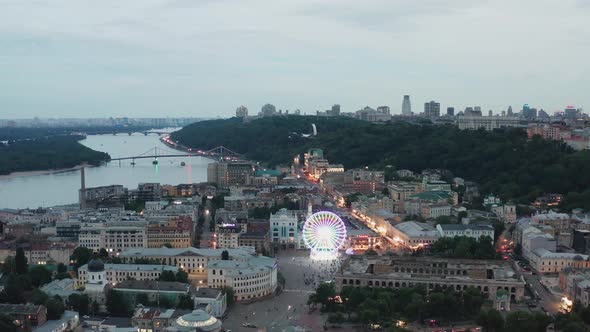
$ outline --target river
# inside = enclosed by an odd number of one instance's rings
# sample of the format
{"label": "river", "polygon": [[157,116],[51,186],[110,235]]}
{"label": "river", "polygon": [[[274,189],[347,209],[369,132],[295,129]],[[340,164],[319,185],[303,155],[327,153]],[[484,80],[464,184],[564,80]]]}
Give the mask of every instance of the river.
{"label": "river", "polygon": [[[158,165],[152,165],[152,159],[137,159],[135,166],[131,165],[131,160],[121,161],[121,165],[115,161],[99,167],[90,167],[86,169],[86,187],[92,187],[116,184],[121,184],[130,189],[136,188],[139,183],[148,182],[158,182],[162,184],[196,183],[206,181],[207,173],[207,164],[212,161],[206,158],[198,157],[180,157],[176,158],[160,158]],[[28,175],[0,179],[0,208],[34,208],[77,203],[80,184],[80,170],[44,174]],[[126,134],[110,135],[91,135],[80,142],[95,150],[109,153],[112,158],[134,156],[141,154],[155,147],[171,152],[172,150],[159,141],[159,137],[155,135],[145,135],[137,133],[130,136]],[[187,166],[180,166],[184,160]],[[166,153],[162,150],[159,154]]]}

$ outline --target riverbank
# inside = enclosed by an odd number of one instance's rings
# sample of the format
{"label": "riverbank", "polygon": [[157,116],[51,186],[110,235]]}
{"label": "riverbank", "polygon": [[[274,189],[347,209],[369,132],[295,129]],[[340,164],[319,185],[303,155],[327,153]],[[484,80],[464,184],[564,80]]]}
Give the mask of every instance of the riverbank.
{"label": "riverbank", "polygon": [[[14,172],[4,175],[0,175],[0,180],[11,179],[23,177],[35,176],[53,174],[61,173],[80,170],[83,166],[82,165],[78,165],[70,168],[59,169],[47,170],[32,171]],[[84,167],[93,167],[95,166],[89,165],[85,165]]]}

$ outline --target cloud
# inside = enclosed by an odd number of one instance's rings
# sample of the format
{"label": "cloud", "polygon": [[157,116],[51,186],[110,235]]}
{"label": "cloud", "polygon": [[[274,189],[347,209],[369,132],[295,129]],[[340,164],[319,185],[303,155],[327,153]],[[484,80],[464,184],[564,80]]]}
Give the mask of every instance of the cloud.
{"label": "cloud", "polygon": [[389,104],[397,112],[403,94],[411,93],[415,106],[432,99],[457,108],[477,104],[499,111],[511,104],[516,106],[526,103],[553,110],[571,102],[582,106],[590,101],[586,93],[590,32],[587,23],[587,2],[574,0],[431,0],[411,1],[294,0],[286,1],[258,0],[141,0],[119,1],[64,0],[51,2],[0,1],[0,107],[3,117],[43,116],[47,113],[66,116],[103,115],[158,116],[163,108],[170,115],[230,116],[237,105],[244,104],[255,110],[268,101],[280,108],[297,108],[311,112],[340,102],[345,111],[353,111],[365,105]]}

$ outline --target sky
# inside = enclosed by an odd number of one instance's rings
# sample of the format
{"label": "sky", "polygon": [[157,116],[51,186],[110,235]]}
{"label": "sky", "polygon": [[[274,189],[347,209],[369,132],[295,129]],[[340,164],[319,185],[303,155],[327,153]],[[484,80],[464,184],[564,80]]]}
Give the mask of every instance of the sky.
{"label": "sky", "polygon": [[0,0],[0,118],[61,117],[161,117],[188,116],[201,117],[232,116],[239,105],[247,106],[253,115],[264,103],[273,103],[278,109],[299,110],[308,114],[327,109],[337,102],[345,112],[353,112],[365,106],[389,105],[393,113],[400,113],[403,95],[411,95],[413,111],[422,111],[424,101],[440,101],[442,110],[451,105],[458,110],[477,105],[498,113],[511,105],[519,111],[524,103],[552,112],[570,105],[590,109],[590,0],[266,0]]}

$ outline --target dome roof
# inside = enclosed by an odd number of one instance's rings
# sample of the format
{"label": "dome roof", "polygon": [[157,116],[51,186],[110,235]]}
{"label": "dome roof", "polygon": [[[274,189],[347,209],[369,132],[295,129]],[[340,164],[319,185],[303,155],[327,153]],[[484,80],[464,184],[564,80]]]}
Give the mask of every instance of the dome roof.
{"label": "dome roof", "polygon": [[100,272],[104,271],[104,264],[102,260],[98,258],[95,257],[88,262],[88,271],[91,272]]}
{"label": "dome roof", "polygon": [[222,325],[220,321],[206,312],[202,310],[198,309],[191,312],[180,317],[176,321],[176,325],[181,328],[178,330],[183,330],[186,328],[197,328],[197,331],[218,331]]}

